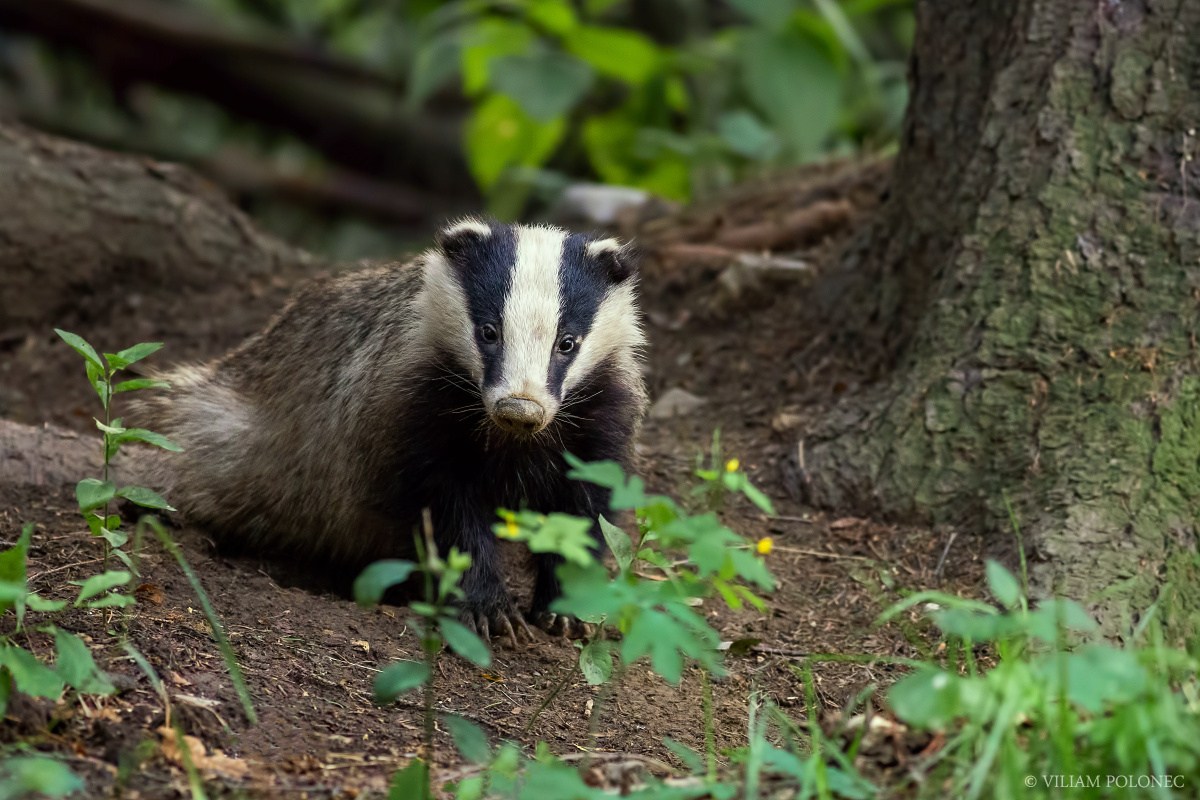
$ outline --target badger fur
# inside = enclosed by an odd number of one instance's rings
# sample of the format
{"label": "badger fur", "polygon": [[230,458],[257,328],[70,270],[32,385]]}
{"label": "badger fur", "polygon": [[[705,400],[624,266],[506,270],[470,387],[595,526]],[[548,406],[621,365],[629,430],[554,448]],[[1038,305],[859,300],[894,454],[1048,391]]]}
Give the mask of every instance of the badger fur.
{"label": "badger fur", "polygon": [[[644,340],[636,306],[636,276],[629,249],[613,239],[588,237],[552,227],[510,225],[468,218],[443,229],[435,247],[413,261],[314,281],[300,290],[266,329],[211,364],[179,369],[165,376],[174,388],[146,406],[149,422],[183,446],[162,482],[181,513],[229,543],[355,570],[376,559],[409,555],[425,508],[430,512],[435,539],[443,552],[454,545],[472,555],[473,565],[464,579],[464,619],[484,634],[525,628],[502,579],[493,528],[498,508],[567,512],[595,519],[609,504],[606,491],[567,479],[564,451],[589,461],[612,458],[628,468],[646,400],[639,359]],[[563,624],[547,608],[559,592],[555,556],[537,555],[532,617],[545,627]]]}

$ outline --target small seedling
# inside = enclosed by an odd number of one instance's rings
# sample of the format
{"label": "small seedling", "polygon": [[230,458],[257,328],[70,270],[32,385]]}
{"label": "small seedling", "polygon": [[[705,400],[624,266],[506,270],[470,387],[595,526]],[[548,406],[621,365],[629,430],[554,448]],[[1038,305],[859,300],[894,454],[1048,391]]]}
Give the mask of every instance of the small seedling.
{"label": "small seedling", "polygon": [[[171,451],[181,451],[180,447],[162,435],[146,429],[123,427],[121,419],[112,417],[115,395],[132,391],[170,387],[165,381],[142,377],[116,382],[117,374],[159,350],[162,343],[141,343],[115,353],[100,354],[81,336],[56,328],[55,333],[84,359],[87,377],[102,404],[103,420],[95,419],[96,426],[102,432],[103,464],[101,476],[82,479],[76,486],[76,496],[79,508],[92,535],[104,540],[106,564],[108,556],[114,556],[130,570],[134,569],[133,561],[124,548],[130,538],[121,528],[121,516],[109,512],[114,501],[122,499],[141,507],[156,510],[174,510],[159,494],[145,487],[131,485],[119,487],[110,480],[110,464],[124,444],[136,441]],[[113,593],[109,604],[116,606],[132,604],[132,597]],[[120,572],[127,578],[101,591],[128,583],[130,573]]]}
{"label": "small seedling", "polygon": [[[428,761],[432,758],[436,717],[433,675],[441,652],[446,648],[480,667],[491,666],[491,651],[483,640],[459,620],[455,603],[466,597],[459,584],[471,564],[470,556],[453,547],[444,559],[439,553],[434,538],[431,518],[427,510],[424,516],[423,535],[416,540],[417,562],[395,559],[379,561],[369,566],[354,582],[354,597],[360,606],[371,606],[380,603],[388,589],[406,583],[415,572],[423,578],[423,601],[410,602],[409,609],[413,615],[412,623],[420,642],[423,661],[397,661],[386,668],[375,678],[374,689],[376,702],[383,705],[393,702],[402,695],[420,688],[424,689],[424,760],[417,759],[395,776],[392,792],[393,796],[420,798],[430,796]],[[446,722],[455,730],[457,717],[449,717]]]}

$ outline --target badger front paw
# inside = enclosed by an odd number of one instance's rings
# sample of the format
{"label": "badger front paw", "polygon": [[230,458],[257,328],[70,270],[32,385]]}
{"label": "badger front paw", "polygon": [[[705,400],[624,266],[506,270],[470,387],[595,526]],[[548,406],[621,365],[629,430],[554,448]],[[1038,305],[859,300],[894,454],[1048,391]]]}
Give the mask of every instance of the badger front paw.
{"label": "badger front paw", "polygon": [[460,618],[463,623],[486,641],[491,641],[493,637],[506,637],[515,649],[518,645],[518,632],[527,641],[533,641],[534,635],[526,623],[524,616],[506,592],[482,597],[468,597],[460,612]]}
{"label": "badger front paw", "polygon": [[540,629],[553,636],[563,637],[569,639],[591,639],[595,634],[596,630],[595,625],[582,621],[571,615],[558,613],[546,610],[531,612],[530,619]]}

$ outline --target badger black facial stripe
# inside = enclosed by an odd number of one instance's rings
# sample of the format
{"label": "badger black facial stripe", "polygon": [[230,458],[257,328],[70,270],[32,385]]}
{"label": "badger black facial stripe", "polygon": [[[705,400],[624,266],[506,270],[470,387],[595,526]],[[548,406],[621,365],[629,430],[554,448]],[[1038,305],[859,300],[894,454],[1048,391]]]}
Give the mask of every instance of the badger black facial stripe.
{"label": "badger black facial stripe", "polygon": [[[595,317],[607,291],[607,282],[602,269],[591,258],[593,242],[589,242],[587,237],[577,234],[569,236],[565,242],[558,272],[561,298],[561,308],[559,328],[560,334],[569,334],[579,337],[579,345],[581,349],[588,347],[589,333],[592,329]],[[578,352],[571,359],[551,359],[547,385],[553,395],[561,397],[568,370],[578,356]]]}

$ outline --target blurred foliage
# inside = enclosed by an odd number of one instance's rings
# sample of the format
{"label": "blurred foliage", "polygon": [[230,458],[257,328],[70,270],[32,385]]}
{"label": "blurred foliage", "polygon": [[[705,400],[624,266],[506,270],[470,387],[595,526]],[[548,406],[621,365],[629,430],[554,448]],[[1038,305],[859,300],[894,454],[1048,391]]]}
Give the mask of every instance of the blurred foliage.
{"label": "blurred foliage", "polygon": [[[893,147],[907,100],[905,68],[913,33],[913,0],[350,0],[153,0],[201,14],[233,31],[335,55],[396,81],[388,106],[395,115],[420,115],[460,130],[466,164],[494,214],[513,218],[553,199],[570,182],[591,181],[637,187],[676,201],[697,197],[776,167]],[[0,33],[0,112],[4,107],[5,72],[19,74],[24,118],[59,133],[198,165],[217,156],[254,155],[259,165],[280,174],[320,175],[327,163],[318,151],[285,131],[242,119],[214,102],[155,86],[104,83],[94,65],[65,50]],[[394,231],[349,216],[332,226],[328,208],[317,217],[284,203],[263,202],[260,195],[241,197],[269,228],[303,245],[344,257],[394,250]]]}
{"label": "blurred foliage", "polygon": [[906,102],[905,60],[913,30],[911,0],[640,0],[459,0],[452,2],[381,0],[189,0],[219,10],[253,16],[404,77],[409,108],[422,108],[441,92],[460,90],[472,104],[463,138],[470,169],[498,213],[516,214],[523,198],[519,185],[555,190],[570,176],[638,187],[678,201],[727,185],[755,169],[888,146],[895,138]]}

